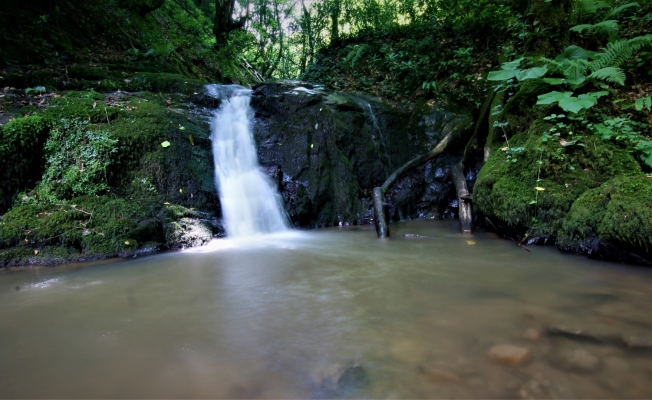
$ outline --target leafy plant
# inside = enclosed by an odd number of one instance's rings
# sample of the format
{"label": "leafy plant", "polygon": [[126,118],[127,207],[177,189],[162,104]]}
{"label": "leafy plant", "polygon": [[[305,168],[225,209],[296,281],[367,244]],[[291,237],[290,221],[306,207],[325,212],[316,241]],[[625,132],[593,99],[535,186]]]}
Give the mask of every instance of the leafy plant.
{"label": "leafy plant", "polygon": [[52,128],[44,147],[44,153],[46,161],[46,167],[41,181],[35,190],[36,196],[32,197],[26,195],[20,196],[22,202],[56,202],[82,195],[97,195],[106,193],[109,188],[107,183],[106,170],[110,162],[110,154],[117,151],[117,140],[112,137],[109,131],[94,129],[88,121],[79,119],[61,119]]}

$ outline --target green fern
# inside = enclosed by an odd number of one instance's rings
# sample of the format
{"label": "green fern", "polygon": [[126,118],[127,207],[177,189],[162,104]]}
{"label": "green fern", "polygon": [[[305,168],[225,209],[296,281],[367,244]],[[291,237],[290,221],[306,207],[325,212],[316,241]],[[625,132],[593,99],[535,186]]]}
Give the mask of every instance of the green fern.
{"label": "green fern", "polygon": [[607,20],[594,24],[585,24],[577,25],[571,28],[570,27],[570,31],[576,32],[583,36],[589,36],[597,33],[606,36],[612,37],[616,35],[618,31],[618,21],[614,20]]}
{"label": "green fern", "polygon": [[586,77],[586,73],[588,69],[590,64],[588,61],[581,59],[576,59],[565,62],[562,71],[567,80],[576,81],[582,80]]}
{"label": "green fern", "polygon": [[626,79],[624,71],[620,68],[614,67],[605,67],[595,71],[588,76],[589,79],[594,79],[603,81],[611,83],[617,83],[621,85],[625,85],[625,79]]}
{"label": "green fern", "polygon": [[638,50],[645,46],[652,45],[652,35],[645,35],[626,40],[620,40],[608,43],[604,53],[603,53],[591,64],[591,70],[595,71],[602,68],[609,67],[618,67],[625,63]]}
{"label": "green fern", "polygon": [[610,6],[606,2],[597,0],[575,0],[572,5],[572,17],[574,21],[580,21],[585,19],[586,17],[594,15],[602,8],[606,8]]}
{"label": "green fern", "polygon": [[639,3],[635,2],[630,2],[615,8],[611,9],[608,14],[607,17],[614,17],[620,14],[625,10],[634,7],[640,7]]}

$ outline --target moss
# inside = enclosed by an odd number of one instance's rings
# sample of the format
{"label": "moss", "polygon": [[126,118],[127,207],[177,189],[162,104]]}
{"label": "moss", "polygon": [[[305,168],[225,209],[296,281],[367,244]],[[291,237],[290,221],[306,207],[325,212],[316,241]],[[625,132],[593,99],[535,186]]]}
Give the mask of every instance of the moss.
{"label": "moss", "polygon": [[46,121],[41,116],[30,116],[16,119],[0,127],[0,158],[1,162],[0,173],[0,213],[5,211],[13,202],[17,193],[33,186],[40,177],[44,167],[43,152],[43,145],[47,137],[48,129]]}
{"label": "moss", "polygon": [[126,89],[133,91],[141,91],[164,92],[192,94],[198,92],[203,91],[203,87],[207,82],[190,78],[186,76],[179,74],[162,73],[140,72],[131,77]]}
{"label": "moss", "polygon": [[558,244],[562,249],[585,253],[593,252],[601,246],[610,246],[622,249],[628,249],[637,253],[642,257],[652,261],[652,180],[642,175],[620,176],[584,193],[576,200],[564,221],[558,237]]}
{"label": "moss", "polygon": [[109,75],[107,70],[99,68],[95,68],[87,66],[79,65],[68,67],[68,75],[73,78],[76,78],[90,80],[102,80],[107,79]]}
{"label": "moss", "polygon": [[[541,143],[540,136],[549,126],[541,120],[531,125],[529,131],[518,134],[510,140],[511,148],[506,152],[496,148],[478,176],[474,190],[475,209],[497,222],[503,223],[519,235],[527,234],[531,236],[544,237],[556,236],[563,220],[575,200],[584,192],[599,185],[616,176],[640,173],[640,167],[630,153],[608,142],[604,142],[592,135],[575,134],[581,137],[585,147],[577,146],[563,147],[555,141]],[[546,190],[537,191],[536,186]],[[523,149],[519,153],[513,149]]]}
{"label": "moss", "polygon": [[0,266],[38,262],[44,264],[51,264],[80,259],[94,259],[133,254],[140,249],[158,247],[178,248],[204,244],[212,238],[212,228],[200,218],[201,214],[177,205],[166,206],[155,200],[137,200],[114,198],[103,196],[83,196],[58,205],[49,204],[16,206],[4,215],[0,222]]}

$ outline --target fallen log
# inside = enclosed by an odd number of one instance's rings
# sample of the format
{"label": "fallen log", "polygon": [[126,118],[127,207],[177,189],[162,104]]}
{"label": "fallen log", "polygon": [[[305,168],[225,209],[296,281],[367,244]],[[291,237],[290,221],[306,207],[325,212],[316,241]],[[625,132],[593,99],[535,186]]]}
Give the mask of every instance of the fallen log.
{"label": "fallen log", "polygon": [[455,133],[452,129],[433,149],[428,152],[409,161],[392,173],[386,180],[381,187],[374,188],[373,193],[374,217],[374,222],[377,234],[379,238],[386,238],[390,236],[387,220],[385,194],[388,189],[406,173],[412,169],[421,165],[440,155],[452,141]]}

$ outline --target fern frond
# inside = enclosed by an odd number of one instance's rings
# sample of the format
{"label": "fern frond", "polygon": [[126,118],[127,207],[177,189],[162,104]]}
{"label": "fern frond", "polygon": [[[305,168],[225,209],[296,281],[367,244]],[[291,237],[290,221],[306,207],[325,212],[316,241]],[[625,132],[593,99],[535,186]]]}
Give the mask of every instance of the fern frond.
{"label": "fern frond", "polygon": [[598,33],[602,34],[606,36],[610,36],[618,32],[618,21],[614,20],[606,20],[593,25],[593,30]]}
{"label": "fern frond", "polygon": [[624,63],[627,59],[631,57],[634,51],[628,40],[620,40],[608,43],[604,53],[591,63],[591,70],[595,71],[608,66],[618,67]]}
{"label": "fern frond", "polygon": [[589,64],[586,60],[580,59],[565,61],[562,66],[562,72],[567,80],[580,80],[586,77],[586,72],[589,66]]}
{"label": "fern frond", "polygon": [[587,14],[594,14],[601,8],[605,8],[609,6],[606,2],[597,0],[575,0],[573,6],[576,11]]}
{"label": "fern frond", "polygon": [[541,57],[539,60],[549,67],[549,72],[562,71],[563,69],[563,65],[555,60],[544,57]]}
{"label": "fern frond", "polygon": [[647,46],[652,45],[652,34],[647,34],[649,35],[640,36],[633,38],[632,38],[627,41],[628,45],[632,47],[632,51],[635,52],[642,48],[643,47]]}
{"label": "fern frond", "polygon": [[590,35],[590,33],[594,31],[593,30],[594,25],[590,24],[579,24],[581,25],[572,26],[574,27],[570,28],[570,31],[576,32],[580,34],[583,34],[583,32],[588,30]]}
{"label": "fern frond", "polygon": [[599,9],[608,7],[608,4],[606,2],[598,0],[574,0],[572,4],[572,15],[574,21],[581,21],[588,16],[595,15]]}
{"label": "fern frond", "polygon": [[615,8],[611,9],[607,15],[607,17],[613,17],[618,15],[624,11],[625,10],[632,7],[640,7],[639,3],[635,2],[630,2]]}
{"label": "fern frond", "polygon": [[592,78],[603,81],[611,83],[617,83],[624,86],[626,77],[624,72],[621,68],[613,67],[606,67],[595,71],[590,74],[588,78]]}

